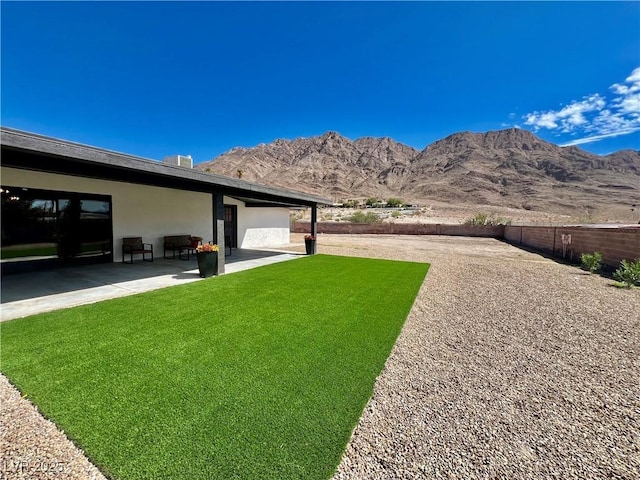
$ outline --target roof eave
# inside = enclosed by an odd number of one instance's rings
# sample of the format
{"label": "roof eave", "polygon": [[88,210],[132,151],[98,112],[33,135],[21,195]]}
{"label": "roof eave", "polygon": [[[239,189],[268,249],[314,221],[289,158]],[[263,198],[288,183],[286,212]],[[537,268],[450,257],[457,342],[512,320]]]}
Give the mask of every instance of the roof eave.
{"label": "roof eave", "polygon": [[57,157],[61,157],[88,163],[101,165],[112,169],[129,170],[152,175],[191,181],[205,186],[216,187],[248,196],[257,195],[261,197],[272,197],[276,200],[305,205],[331,204],[331,200],[321,197],[299,192],[271,187],[246,181],[177,166],[165,164],[157,161],[77,143],[36,134],[6,127],[0,127],[0,144],[4,147]]}

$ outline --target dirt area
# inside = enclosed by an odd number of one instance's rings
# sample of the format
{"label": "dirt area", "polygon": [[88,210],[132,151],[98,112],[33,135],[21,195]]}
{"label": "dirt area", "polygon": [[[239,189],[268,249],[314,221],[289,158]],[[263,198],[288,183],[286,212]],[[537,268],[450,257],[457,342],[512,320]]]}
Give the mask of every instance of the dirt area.
{"label": "dirt area", "polygon": [[[318,253],[334,254],[380,258],[425,261],[432,263],[436,260],[454,256],[459,257],[474,256],[508,260],[527,259],[531,262],[532,254],[496,239],[486,238],[457,237],[432,235],[428,236],[408,235],[348,235],[318,234]],[[304,233],[292,233],[291,238],[291,246],[283,249],[304,252]],[[543,257],[534,254],[535,261],[544,261]]]}
{"label": "dirt area", "polygon": [[[494,219],[502,219],[518,225],[560,225],[578,223],[593,223],[594,219],[590,219],[586,216],[576,217],[565,215],[494,206],[454,207],[444,205],[431,204],[415,208],[375,208],[360,210],[366,213],[375,213],[384,222],[405,223],[440,224],[461,224],[466,220],[474,217],[479,213],[483,213]],[[318,210],[318,220],[322,222],[345,222],[357,209],[325,207]],[[292,212],[292,216],[298,220],[310,221],[310,210]]]}

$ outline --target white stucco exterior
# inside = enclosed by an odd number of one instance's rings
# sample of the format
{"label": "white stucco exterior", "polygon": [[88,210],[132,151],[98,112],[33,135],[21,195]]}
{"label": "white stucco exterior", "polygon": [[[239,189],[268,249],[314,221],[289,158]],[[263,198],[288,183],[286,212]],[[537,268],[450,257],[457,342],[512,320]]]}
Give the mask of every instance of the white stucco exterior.
{"label": "white stucco exterior", "polygon": [[31,188],[108,195],[112,197],[113,242],[114,250],[114,261],[122,261],[122,237],[141,236],[145,243],[153,243],[155,257],[163,257],[163,236],[168,235],[190,234],[209,239],[213,230],[211,195],[164,188],[110,181],[15,169],[2,167],[2,184]]}
{"label": "white stucco exterior", "polygon": [[289,209],[285,208],[271,207],[248,207],[241,201],[225,196],[223,201],[227,205],[236,205],[238,210],[237,226],[238,240],[238,248],[253,248],[273,246],[288,244],[290,239],[290,222]]}
{"label": "white stucco exterior", "polygon": [[[212,198],[210,194],[135,184],[2,167],[2,184],[21,187],[94,194],[110,195],[112,199],[114,261],[122,261],[122,237],[141,236],[145,243],[153,243],[155,257],[163,257],[163,236],[188,234],[202,237],[205,242],[212,240],[213,225]],[[288,244],[290,231],[289,212],[288,208],[246,207],[244,202],[224,196],[224,204],[237,205],[238,248],[254,248]]]}

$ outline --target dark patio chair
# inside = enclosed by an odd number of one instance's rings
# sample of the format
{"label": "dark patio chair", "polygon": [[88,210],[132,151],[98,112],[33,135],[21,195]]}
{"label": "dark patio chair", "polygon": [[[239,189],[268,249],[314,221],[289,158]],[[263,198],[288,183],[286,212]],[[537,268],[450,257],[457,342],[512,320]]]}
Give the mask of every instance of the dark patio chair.
{"label": "dark patio chair", "polygon": [[[134,255],[142,255],[142,260],[145,261],[153,262],[153,245],[149,243],[143,243],[142,237],[123,237],[122,252],[122,262],[132,264]],[[130,255],[130,261],[126,262],[126,255]],[[151,255],[149,260],[146,255]]]}

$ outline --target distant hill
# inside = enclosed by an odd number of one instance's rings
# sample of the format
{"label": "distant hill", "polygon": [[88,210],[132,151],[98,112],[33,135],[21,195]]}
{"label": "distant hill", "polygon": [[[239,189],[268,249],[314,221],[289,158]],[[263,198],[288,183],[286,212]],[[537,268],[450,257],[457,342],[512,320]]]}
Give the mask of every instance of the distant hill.
{"label": "distant hill", "polygon": [[474,205],[504,207],[580,216],[584,214],[602,219],[612,215],[637,222],[631,209],[632,204],[640,204],[640,151],[626,150],[603,156],[589,153],[577,147],[561,147],[543,140],[528,131],[519,128],[482,133],[460,132],[437,141],[420,151],[389,138],[364,137],[353,141],[335,132],[328,132],[318,137],[278,140],[252,148],[235,148],[210,161],[198,164],[195,168],[237,178],[239,170],[245,180],[318,194],[340,201],[355,198],[381,197],[399,197],[408,202],[424,204],[438,202],[469,207]]}

